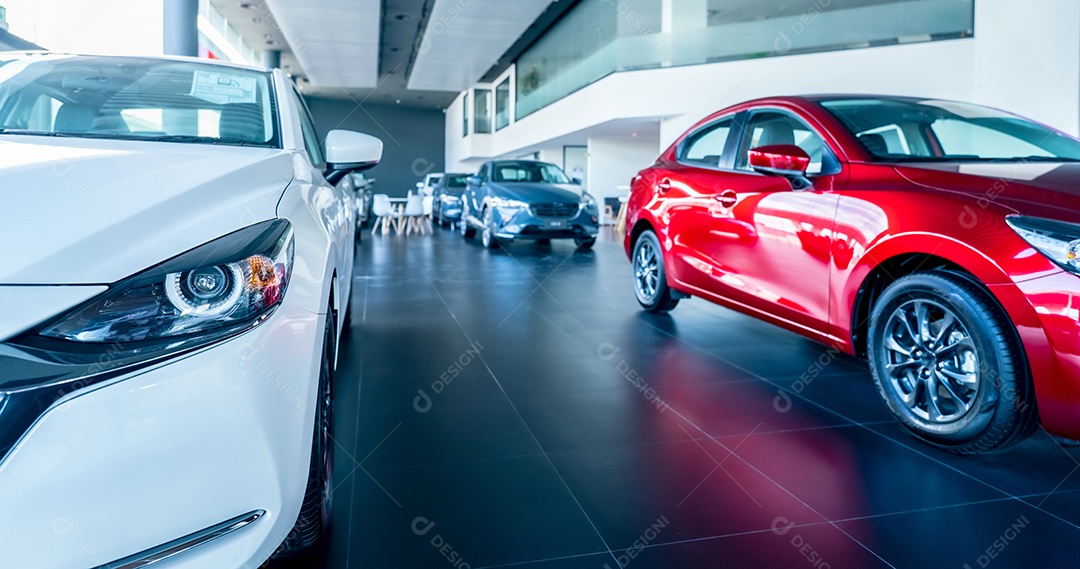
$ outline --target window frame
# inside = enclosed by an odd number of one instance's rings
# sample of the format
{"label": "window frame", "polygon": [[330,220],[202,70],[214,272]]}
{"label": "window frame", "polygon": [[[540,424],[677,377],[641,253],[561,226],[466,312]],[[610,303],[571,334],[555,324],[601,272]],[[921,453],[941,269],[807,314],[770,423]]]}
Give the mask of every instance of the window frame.
{"label": "window frame", "polygon": [[[736,148],[733,147],[733,142],[741,140],[742,123],[740,119],[746,112],[737,112],[719,117],[699,127],[683,138],[675,150],[675,159],[678,164],[689,167],[725,172],[734,170],[734,155]],[[728,120],[733,122],[723,149],[718,165],[714,166],[699,162],[688,161],[685,157],[689,147],[701,137],[718,127],[718,124]]]}
{"label": "window frame", "polygon": [[[775,106],[760,106],[741,112],[738,128],[738,143],[733,152],[733,172],[762,176],[766,175],[749,168],[747,155],[745,169],[740,167],[743,143],[751,134],[748,127],[754,116],[765,113],[773,113],[785,115],[806,127],[811,132],[821,139],[825,148],[831,152],[836,163],[835,171],[812,174],[807,174],[807,178],[811,179],[841,175],[844,171],[844,162],[843,155],[837,149],[837,145],[824,135],[822,129],[813,125],[799,113],[787,108]],[[746,155],[752,149],[747,147],[745,153]]]}
{"label": "window frame", "polygon": [[[316,169],[325,170],[327,164],[325,150],[319,136],[309,109],[302,95],[297,88],[293,84],[292,93],[294,98],[294,102],[298,107],[298,119],[300,123],[300,135],[303,142],[303,148],[312,164]],[[310,127],[311,134],[314,138],[313,142],[318,153],[318,156],[312,156],[307,135],[305,133],[305,124]]]}

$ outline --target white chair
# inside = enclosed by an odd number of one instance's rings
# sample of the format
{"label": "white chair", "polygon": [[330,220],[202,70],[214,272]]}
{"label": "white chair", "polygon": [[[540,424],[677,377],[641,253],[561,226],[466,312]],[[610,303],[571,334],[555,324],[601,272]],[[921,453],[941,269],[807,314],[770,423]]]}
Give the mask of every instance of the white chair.
{"label": "white chair", "polygon": [[433,232],[433,209],[434,197],[431,195],[427,195],[422,198],[423,212],[423,222],[426,226],[429,233]]}
{"label": "white chair", "polygon": [[373,196],[372,213],[378,218],[375,223],[372,229],[372,235],[381,228],[383,236],[388,233],[391,224],[394,224],[396,232],[401,233],[397,228],[397,220],[400,219],[400,213],[395,210],[388,195],[384,194],[377,194]]}
{"label": "white chair", "polygon": [[424,211],[422,199],[418,196],[414,195],[409,195],[407,199],[403,215],[406,220],[406,235],[411,234],[413,231],[424,232],[424,227],[420,220]]}

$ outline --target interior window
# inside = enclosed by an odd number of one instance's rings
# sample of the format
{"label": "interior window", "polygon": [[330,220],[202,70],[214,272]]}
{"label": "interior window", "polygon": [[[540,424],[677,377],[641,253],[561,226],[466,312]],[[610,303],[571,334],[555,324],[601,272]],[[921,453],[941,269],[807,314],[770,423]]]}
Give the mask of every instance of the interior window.
{"label": "interior window", "polygon": [[712,167],[719,167],[726,143],[733,126],[733,120],[729,118],[717,122],[707,126],[691,136],[685,144],[680,161]]}
{"label": "interior window", "polygon": [[780,145],[795,145],[803,149],[810,157],[811,161],[807,171],[807,175],[819,175],[823,173],[834,173],[838,168],[838,161],[822,138],[802,121],[786,113],[780,112],[760,112],[753,115],[746,127],[746,135],[740,146],[736,168],[743,170],[749,170],[747,151],[763,146]]}

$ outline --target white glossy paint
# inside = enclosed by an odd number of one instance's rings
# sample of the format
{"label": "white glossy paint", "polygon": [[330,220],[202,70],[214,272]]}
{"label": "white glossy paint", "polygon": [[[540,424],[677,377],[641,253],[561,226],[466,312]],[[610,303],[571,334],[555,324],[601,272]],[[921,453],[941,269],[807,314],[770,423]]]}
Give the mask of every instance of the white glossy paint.
{"label": "white glossy paint", "polygon": [[[105,288],[72,284],[111,284],[189,249],[260,221],[277,218],[290,220],[295,238],[292,278],[282,303],[264,323],[233,339],[70,394],[49,408],[0,462],[0,546],[3,567],[85,569],[144,551],[247,512],[264,509],[267,515],[242,531],[162,563],[162,568],[257,568],[274,552],[295,523],[306,487],[325,325],[330,308],[343,313],[350,293],[356,210],[343,190],[329,186],[303,150],[297,102],[288,95],[280,98],[283,149],[0,136],[0,270],[0,339],[54,316]],[[375,144],[361,135],[339,133],[336,138],[365,144],[338,151],[372,158]],[[288,94],[292,88],[285,75],[276,71],[276,93]]]}
{"label": "white glossy paint", "polygon": [[381,159],[383,151],[383,143],[380,139],[366,134],[344,130],[331,130],[326,136],[326,161],[331,164],[372,163],[377,162]]}

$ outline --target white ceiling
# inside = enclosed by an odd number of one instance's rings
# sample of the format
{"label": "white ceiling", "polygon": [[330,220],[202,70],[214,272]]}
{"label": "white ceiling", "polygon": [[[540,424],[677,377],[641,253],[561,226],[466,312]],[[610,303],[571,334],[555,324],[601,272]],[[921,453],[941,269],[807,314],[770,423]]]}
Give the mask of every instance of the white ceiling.
{"label": "white ceiling", "polygon": [[379,74],[380,34],[382,18],[382,0],[266,0],[281,31],[312,85],[318,87],[354,89],[373,88],[377,86]]}
{"label": "white ceiling", "polygon": [[514,43],[550,4],[553,0],[436,0],[428,21],[408,83],[408,89],[459,91],[467,89],[477,82]]}

